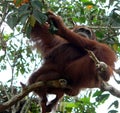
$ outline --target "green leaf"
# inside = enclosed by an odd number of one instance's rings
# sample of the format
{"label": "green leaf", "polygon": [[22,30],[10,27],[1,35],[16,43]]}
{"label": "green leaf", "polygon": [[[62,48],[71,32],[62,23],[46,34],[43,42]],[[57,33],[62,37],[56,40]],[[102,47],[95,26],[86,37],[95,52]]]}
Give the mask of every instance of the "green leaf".
{"label": "green leaf", "polygon": [[110,94],[103,94],[101,95],[96,98],[96,100],[99,104],[102,103],[103,103],[109,98]]}
{"label": "green leaf", "polygon": [[79,18],[74,17],[71,19],[75,22],[79,22]]}
{"label": "green leaf", "polygon": [[32,2],[31,0],[31,4],[34,10],[36,10],[36,9],[40,11],[41,11],[43,6],[42,6],[41,2],[37,0],[33,0]]}
{"label": "green leaf", "polygon": [[114,43],[112,46],[115,52],[116,50],[117,52],[119,45],[117,43]]}
{"label": "green leaf", "polygon": [[98,31],[97,29],[96,34],[96,36],[102,39],[104,36],[104,32]]}
{"label": "green leaf", "polygon": [[21,24],[25,24],[25,23],[27,20],[29,16],[29,12],[25,12],[27,13],[25,14],[22,16],[21,16],[19,21]]}
{"label": "green leaf", "polygon": [[79,20],[80,23],[85,23],[86,19],[85,17],[80,17]]}
{"label": "green leaf", "polygon": [[89,0],[78,0],[84,3],[89,2]]}
{"label": "green leaf", "polygon": [[7,23],[10,27],[12,29],[16,26],[18,22],[18,18],[15,13],[11,13],[13,14],[8,15],[7,19]]}
{"label": "green leaf", "polygon": [[91,2],[84,2],[84,4],[85,6],[90,5],[95,5]]}
{"label": "green leaf", "polygon": [[16,3],[15,3],[17,6],[21,4],[22,0],[16,0]]}
{"label": "green leaf", "polygon": [[1,68],[1,70],[6,70],[6,65],[2,65]]}
{"label": "green leaf", "polygon": [[118,111],[116,110],[111,110],[107,113],[118,113]]}
{"label": "green leaf", "polygon": [[4,34],[4,40],[7,41],[9,39],[10,35],[6,34],[5,36]]}
{"label": "green leaf", "polygon": [[27,37],[30,38],[30,34],[32,29],[32,27],[29,23],[26,27],[25,32]]}
{"label": "green leaf", "polygon": [[90,97],[83,97],[85,98],[81,98],[80,101],[84,102],[86,104],[90,103]]}
{"label": "green leaf", "polygon": [[21,15],[28,10],[29,6],[29,4],[26,4],[22,5],[20,8],[19,6],[18,13]]}
{"label": "green leaf", "polygon": [[37,10],[33,10],[33,15],[37,21],[41,24],[46,22],[47,20],[47,16],[46,15],[42,13]]}
{"label": "green leaf", "polygon": [[98,90],[93,94],[93,98],[94,97],[98,96],[102,94],[102,91]]}
{"label": "green leaf", "polygon": [[75,103],[73,102],[66,102],[64,103],[68,109],[69,108],[77,107]]}
{"label": "green leaf", "polygon": [[[101,0],[101,2],[105,3],[107,1],[105,0]],[[109,0],[109,2],[110,2],[110,1]]]}
{"label": "green leaf", "polygon": [[118,100],[114,101],[108,108],[109,109],[113,106],[116,108],[120,107],[119,106],[119,104]]}
{"label": "green leaf", "polygon": [[21,6],[18,10],[19,22],[21,22],[21,24],[25,24],[25,23],[29,16],[31,12],[30,8],[28,11],[29,5],[30,4],[25,4]]}
{"label": "green leaf", "polygon": [[36,21],[33,15],[31,15],[29,19],[30,24],[33,28],[34,26]]}

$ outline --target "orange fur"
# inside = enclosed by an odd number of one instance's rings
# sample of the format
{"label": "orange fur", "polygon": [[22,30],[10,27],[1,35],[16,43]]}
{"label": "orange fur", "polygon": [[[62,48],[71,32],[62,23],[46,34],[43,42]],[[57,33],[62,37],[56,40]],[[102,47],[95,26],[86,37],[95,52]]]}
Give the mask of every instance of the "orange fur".
{"label": "orange fur", "polygon": [[[36,23],[32,30],[31,34],[33,42],[34,42],[38,50],[40,50],[44,59],[44,62],[41,68],[40,68],[30,76],[29,81],[28,80],[29,85],[39,81],[47,81],[61,79],[66,79],[68,83],[68,85],[70,85],[72,89],[61,88],[57,88],[51,87],[47,88],[46,86],[35,89],[35,93],[37,93],[42,100],[41,103],[42,109],[42,113],[45,113],[51,111],[54,106],[56,105],[59,100],[64,94],[64,93],[69,95],[72,96],[77,95],[82,88],[90,88],[99,87],[100,85],[100,81],[98,80],[96,68],[95,64],[89,56],[87,52],[84,50],[87,49],[93,51],[97,58],[101,61],[105,62],[108,66],[108,67],[104,73],[105,74],[100,76],[104,79],[102,80],[108,81],[110,77],[112,74],[114,66],[114,62],[116,61],[116,57],[114,52],[113,52],[107,45],[99,43],[95,39],[95,34],[91,39],[94,39],[94,40],[91,40],[79,34],[75,33],[74,33],[76,29],[80,28],[78,27],[72,31],[66,27],[59,16],[55,16],[52,12],[49,12],[49,19],[51,19],[56,27],[58,28],[58,30],[57,34],[53,34],[49,32],[49,25],[47,24],[39,25],[41,24]],[[47,100],[48,102],[46,95],[48,94],[56,94],[56,98],[54,99],[47,105]]]}

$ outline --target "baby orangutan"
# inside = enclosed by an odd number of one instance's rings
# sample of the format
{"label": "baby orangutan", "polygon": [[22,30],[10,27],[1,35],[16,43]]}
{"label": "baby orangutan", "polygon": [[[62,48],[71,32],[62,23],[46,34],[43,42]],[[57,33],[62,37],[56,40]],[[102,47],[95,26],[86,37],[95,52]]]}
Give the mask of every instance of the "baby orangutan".
{"label": "baby orangutan", "polygon": [[[89,88],[100,87],[101,81],[99,81],[98,77],[98,73],[97,71],[99,67],[97,68],[95,63],[94,62],[89,56],[88,52],[85,50],[91,50],[99,60],[106,63],[107,65],[106,69],[100,74],[101,78],[105,81],[108,81],[113,72],[114,64],[115,60],[116,62],[116,57],[114,52],[107,45],[97,42],[96,39],[95,35],[91,29],[84,26],[77,26],[71,30],[66,27],[63,22],[61,18],[61,17],[55,15],[51,12],[48,12],[48,17],[53,23],[58,30],[55,34],[50,33],[49,29],[50,25],[46,24],[40,25],[37,21],[31,32],[31,39],[35,44],[36,48],[40,51],[44,59],[44,62],[40,68],[35,72],[31,75],[28,81],[28,85],[30,85],[36,82],[43,81],[45,82],[53,80],[63,79],[67,80],[67,84],[71,87],[70,89],[66,88],[59,88],[44,86],[34,90],[35,93],[38,94],[41,99],[41,101],[42,113],[50,112],[52,109],[57,103],[61,97],[65,94],[72,96],[73,96],[77,95],[82,88]],[[47,94],[54,94],[56,95],[55,99],[53,99],[48,105]]]}

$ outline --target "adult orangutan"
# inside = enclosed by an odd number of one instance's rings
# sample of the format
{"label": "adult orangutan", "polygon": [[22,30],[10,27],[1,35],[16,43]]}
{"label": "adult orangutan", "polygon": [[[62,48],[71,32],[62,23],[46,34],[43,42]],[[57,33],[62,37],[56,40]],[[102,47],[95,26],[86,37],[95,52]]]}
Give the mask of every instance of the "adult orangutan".
{"label": "adult orangutan", "polygon": [[[98,69],[102,71],[99,73],[101,77],[104,81],[108,81],[110,77],[112,74],[114,66],[114,62],[116,61],[116,57],[114,52],[107,45],[100,43],[96,41],[96,38],[92,30],[88,28],[84,27],[76,27],[72,30],[68,29],[64,24],[61,18],[61,17],[55,15],[51,12],[48,12],[49,21],[50,19],[58,30],[55,34],[50,33],[49,29],[50,27],[49,23],[47,24],[40,25],[37,21],[31,32],[32,41],[34,42],[36,47],[41,53],[44,59],[44,62],[42,66],[35,72],[30,76],[28,83],[31,84],[41,81],[45,82],[53,80],[63,79],[67,80],[67,84],[72,88],[59,88],[44,86],[34,90],[35,93],[38,94],[41,99],[42,113],[45,113],[51,111],[52,109],[57,103],[61,97],[65,94],[67,94],[71,96],[77,95],[82,88],[89,88],[100,87],[101,82],[98,78]],[[99,60],[106,63],[107,65],[106,69],[102,70],[102,68],[100,65],[97,67],[94,61],[90,58],[88,53],[86,49],[92,51]],[[55,94],[57,98],[53,99],[48,105],[47,94],[48,94]]]}

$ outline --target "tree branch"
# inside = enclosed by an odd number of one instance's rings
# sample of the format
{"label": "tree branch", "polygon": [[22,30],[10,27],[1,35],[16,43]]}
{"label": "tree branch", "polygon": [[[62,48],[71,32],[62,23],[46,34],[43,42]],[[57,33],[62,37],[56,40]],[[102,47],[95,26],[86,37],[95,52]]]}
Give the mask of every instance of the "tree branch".
{"label": "tree branch", "polygon": [[[98,77],[101,82],[102,82],[100,88],[102,91],[107,91],[111,93],[112,95],[117,97],[120,98],[120,90],[118,90],[104,81],[98,73]],[[102,63],[97,59],[97,58],[93,52],[89,50],[86,50],[88,53],[90,57],[95,63],[96,64]],[[100,65],[104,67],[101,68],[105,69],[107,67],[104,65]],[[119,72],[119,71],[120,70],[116,71]],[[107,65],[107,64],[106,63],[106,65]],[[101,73],[102,73],[102,72],[101,71]]]}
{"label": "tree branch", "polygon": [[[24,85],[22,92],[20,94],[16,95],[8,101],[2,104],[0,104],[0,112],[5,110],[6,109],[7,109],[22,99],[31,92],[34,91],[34,90],[39,88],[43,86],[47,87],[51,87],[62,88],[67,87],[66,84],[67,86],[67,81],[64,79],[58,79],[60,80],[56,80],[45,82],[41,82],[43,81],[35,83],[31,85],[27,86]],[[23,84],[22,85],[23,87]]]}
{"label": "tree branch", "polygon": [[107,91],[111,93],[112,95],[117,97],[120,98],[120,90],[118,90],[112,86],[111,85],[102,83],[100,89],[103,91]]}
{"label": "tree branch", "polygon": [[116,73],[120,75],[120,68],[119,68],[115,70]]}

